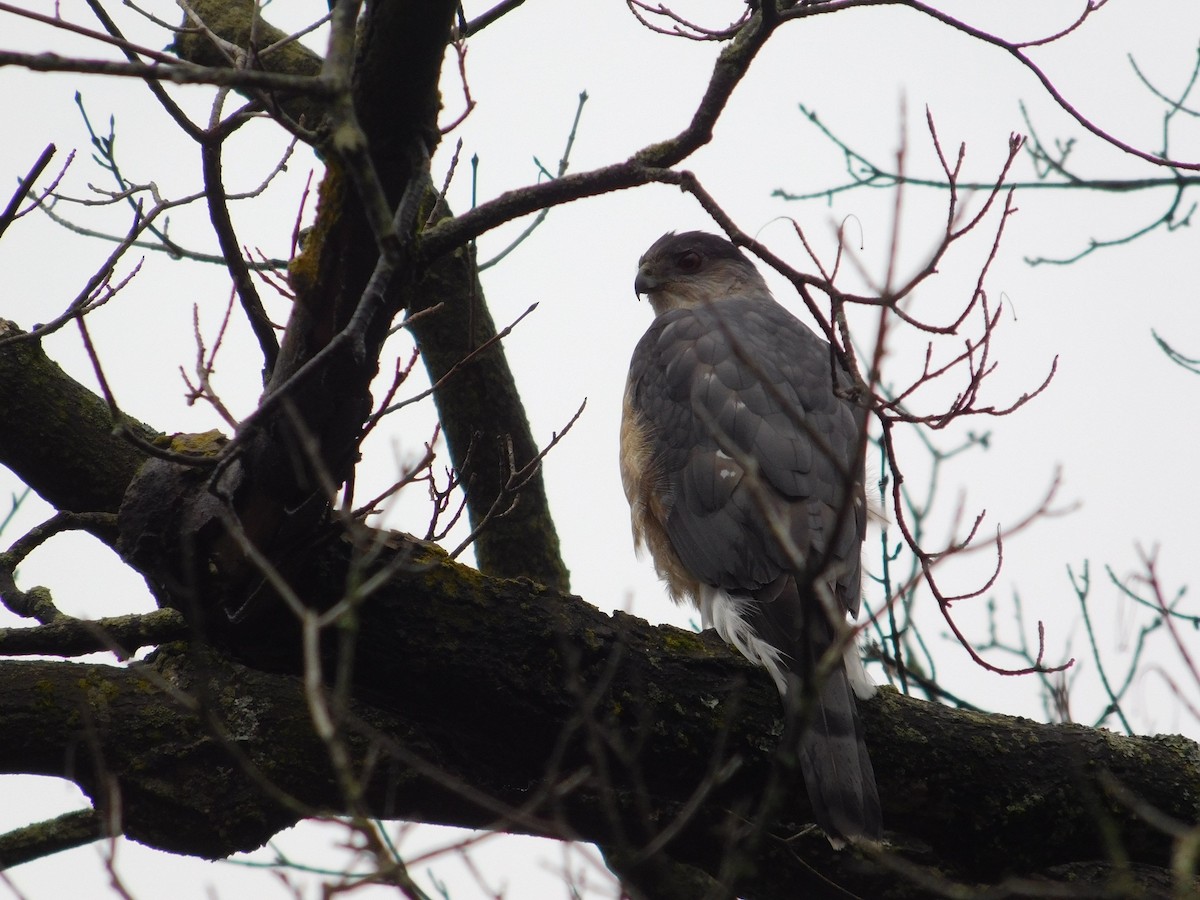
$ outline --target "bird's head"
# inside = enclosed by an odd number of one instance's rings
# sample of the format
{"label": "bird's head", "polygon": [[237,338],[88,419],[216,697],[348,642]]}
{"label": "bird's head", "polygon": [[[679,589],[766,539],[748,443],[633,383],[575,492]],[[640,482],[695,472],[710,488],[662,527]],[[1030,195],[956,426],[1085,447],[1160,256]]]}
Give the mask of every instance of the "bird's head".
{"label": "bird's head", "polygon": [[647,296],[656,314],[661,314],[675,308],[691,308],[735,296],[755,295],[770,298],[769,289],[753,264],[732,242],[713,234],[695,231],[679,234],[670,231],[657,240],[641,257],[634,285],[636,294]]}

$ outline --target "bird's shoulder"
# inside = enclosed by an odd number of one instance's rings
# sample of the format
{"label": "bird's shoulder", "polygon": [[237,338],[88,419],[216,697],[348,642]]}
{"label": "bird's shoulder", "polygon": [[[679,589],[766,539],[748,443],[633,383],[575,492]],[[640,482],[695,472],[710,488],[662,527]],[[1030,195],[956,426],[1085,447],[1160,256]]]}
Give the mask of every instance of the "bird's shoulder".
{"label": "bird's shoulder", "polygon": [[[635,347],[630,364],[629,387],[634,394],[691,403],[699,380],[708,378],[732,393],[757,393],[767,406],[798,403],[807,408],[832,402],[830,367],[835,366],[828,343],[769,295],[736,295],[701,306],[673,309],[657,316]],[[761,394],[762,385],[774,386],[768,397]]]}

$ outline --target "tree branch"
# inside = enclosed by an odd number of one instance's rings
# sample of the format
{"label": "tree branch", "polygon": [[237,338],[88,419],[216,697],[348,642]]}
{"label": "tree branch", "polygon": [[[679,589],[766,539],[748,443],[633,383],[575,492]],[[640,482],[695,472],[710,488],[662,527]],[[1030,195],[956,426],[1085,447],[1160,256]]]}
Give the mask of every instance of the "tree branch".
{"label": "tree branch", "polygon": [[[398,303],[407,303],[411,315],[438,303],[443,310],[415,320],[412,329],[432,382],[438,385],[434,395],[453,462],[462,472],[472,522],[481,522],[501,494],[512,461],[518,469],[537,456],[538,450],[502,347],[493,346],[443,383],[443,377],[466,355],[495,338],[496,331],[484,299],[473,254],[447,254],[432,264],[415,288],[391,289],[385,319]],[[322,215],[292,273],[301,297],[285,343],[282,375],[294,374],[305,360],[294,355],[300,347],[310,361],[341,325],[330,317],[341,316],[360,288],[362,272],[376,263],[359,230],[359,215],[342,179],[359,165],[351,161],[328,174],[322,188]],[[356,74],[355,109],[370,144],[370,157],[383,193],[393,205],[404,187],[403,171],[413,163],[412,136],[414,129],[431,148],[436,140],[436,103],[428,105],[428,96],[436,97],[435,81],[423,95],[395,68],[396,40],[386,37],[387,28],[400,27],[411,42],[410,21],[401,13],[373,12]],[[481,569],[503,577],[527,576],[565,590],[569,581],[539,472],[522,489],[519,505],[508,515],[490,522],[481,534],[475,550]],[[215,33],[240,46],[249,39],[247,4],[240,20],[231,14],[228,4],[204,2],[194,6]],[[395,96],[413,97],[410,111],[395,108]],[[340,390],[336,401],[342,411],[353,391]],[[320,65],[319,57],[310,53],[301,71]],[[203,48],[178,41],[180,52],[197,53]],[[318,425],[327,442],[331,431]],[[307,274],[318,266],[314,281]]]}
{"label": "tree branch", "polygon": [[[4,424],[0,431],[0,461],[56,509],[75,512],[118,512],[123,492],[147,457],[117,433],[109,408],[102,399],[64,373],[43,351],[38,341],[17,338],[25,334],[14,323],[0,319],[0,409],[4,409]],[[122,426],[136,431],[150,441],[156,432],[139,422],[126,420]]]}
{"label": "tree branch", "polygon": [[[410,327],[429,375],[452,462],[465,489],[472,528],[486,519],[513,473],[532,461],[539,452],[502,345],[495,343],[455,371],[461,360],[496,337],[496,327],[485,301],[473,248],[467,247],[436,261],[414,293],[410,317],[440,303],[443,309],[413,318]],[[570,579],[562,557],[540,470],[522,486],[517,504],[508,514],[488,521],[475,540],[474,551],[480,570],[499,577],[528,577],[565,592]]]}
{"label": "tree branch", "polygon": [[[618,613],[608,617],[582,601],[518,581],[483,578],[427,546],[393,534],[390,543],[402,567],[358,609],[354,705],[340,718],[340,733],[363,777],[364,800],[374,815],[598,841],[633,858],[668,827],[667,858],[720,875],[720,861],[773,769],[779,705],[768,679],[709,634],[699,636]],[[737,886],[744,897],[781,897],[828,889],[825,878],[863,896],[923,896],[897,886],[894,870],[903,866],[930,877],[978,885],[1036,876],[1061,885],[1054,868],[1089,860],[1106,867],[1116,846],[1131,867],[1167,868],[1173,842],[1112,796],[1105,778],[1174,820],[1194,821],[1200,778],[1196,745],[1181,738],[1126,738],[1077,726],[1055,726],[946,708],[884,691],[861,708],[892,844],[867,855],[832,852],[822,836],[797,831],[809,814],[802,790],[796,785],[753,873]],[[214,654],[193,655],[174,648],[130,669],[48,662],[0,662],[0,712],[13,735],[0,746],[0,771],[71,777],[95,798],[117,785],[127,835],[170,851],[212,857],[255,847],[302,815],[347,809],[322,739],[314,733],[300,678],[246,668]],[[335,540],[301,577],[310,596],[325,595],[353,564],[354,547]],[[233,635],[238,655],[262,665],[296,627],[283,618],[260,625],[273,641],[248,633]],[[1113,870],[1084,884],[1097,897]],[[296,665],[275,657],[271,668]],[[326,647],[329,665],[340,651]]]}
{"label": "tree branch", "polygon": [[63,616],[50,623],[39,626],[0,629],[0,655],[16,656],[29,655],[75,656],[98,652],[112,652],[122,659],[128,658],[138,649],[186,639],[192,632],[177,610],[161,609],[145,614],[133,614],[95,620],[84,620]]}
{"label": "tree branch", "polygon": [[72,848],[88,844],[105,836],[104,822],[94,810],[89,809],[67,813],[50,820],[41,822],[0,834],[0,871]]}

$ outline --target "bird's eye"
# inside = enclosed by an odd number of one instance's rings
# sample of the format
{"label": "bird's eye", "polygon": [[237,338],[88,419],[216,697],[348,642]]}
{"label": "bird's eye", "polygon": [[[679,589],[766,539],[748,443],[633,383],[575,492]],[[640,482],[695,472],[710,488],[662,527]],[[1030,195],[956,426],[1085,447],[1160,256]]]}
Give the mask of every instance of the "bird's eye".
{"label": "bird's eye", "polygon": [[700,254],[694,251],[686,251],[678,257],[677,264],[680,270],[686,273],[691,273],[696,271],[700,268],[702,260]]}

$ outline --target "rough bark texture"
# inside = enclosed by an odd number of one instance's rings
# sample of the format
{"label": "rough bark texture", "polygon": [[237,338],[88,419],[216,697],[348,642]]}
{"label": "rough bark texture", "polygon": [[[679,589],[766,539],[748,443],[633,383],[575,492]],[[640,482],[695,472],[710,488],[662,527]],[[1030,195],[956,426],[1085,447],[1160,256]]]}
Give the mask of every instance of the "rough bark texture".
{"label": "rough bark texture", "polygon": [[508,481],[539,454],[502,346],[497,342],[453,373],[449,373],[470,353],[496,336],[496,329],[478,278],[474,248],[467,246],[435,262],[418,288],[411,311],[415,313],[439,303],[444,307],[436,313],[420,317],[410,326],[432,383],[448,378],[446,385],[434,394],[453,464],[466,485],[471,523],[476,527],[496,508],[473,548],[480,570],[499,577],[527,576],[562,591],[569,590],[569,575],[563,561],[540,470],[530,473],[517,495],[505,489]]}
{"label": "rough bark texture", "polygon": [[[520,580],[493,580],[446,560],[438,550],[394,536],[388,554],[371,565],[404,562],[390,583],[358,609],[353,671],[356,698],[344,730],[356,757],[372,746],[378,755],[366,795],[371,812],[382,816],[577,837],[634,853],[684,814],[686,823],[666,846],[668,858],[729,879],[724,867],[771,784],[783,811],[733,873],[746,897],[795,897],[828,881],[863,896],[920,896],[919,884],[892,871],[901,864],[935,878],[990,885],[1014,876],[1059,879],[1056,869],[1088,862],[1103,870],[1084,895],[1096,897],[1115,875],[1169,866],[1172,843],[1115,798],[1103,783],[1109,776],[1145,803],[1183,822],[1195,821],[1200,810],[1200,755],[1195,744],[1179,738],[1127,738],[1077,726],[1047,726],[1020,719],[961,712],[884,691],[862,709],[893,848],[875,861],[850,851],[834,852],[820,835],[799,833],[809,814],[804,795],[773,755],[782,724],[770,682],[713,637],[650,625],[620,612],[608,617],[587,604]],[[308,812],[346,810],[325,746],[313,733],[301,684],[263,635],[243,634],[227,645],[244,662],[171,644],[149,665],[120,668],[47,662],[0,662],[0,712],[10,736],[0,750],[0,770],[73,777],[104,807],[116,779],[127,835],[165,850],[213,857],[253,847]],[[315,555],[305,583],[333,597],[362,551],[337,538]],[[287,643],[286,615],[270,628],[274,643]],[[683,813],[697,788],[707,793],[692,814]],[[343,647],[329,646],[326,659],[333,673]],[[1111,862],[1118,851],[1127,872]]]}
{"label": "rough bark texture", "polygon": [[[501,577],[527,576],[564,591],[570,586],[539,469],[526,478],[515,507],[504,489],[512,473],[535,459],[538,450],[502,347],[497,344],[463,366],[434,393],[452,463],[462,474],[471,524],[479,525],[497,505],[503,517],[492,516],[473,548],[482,570]],[[441,105],[437,82],[451,14],[457,4],[374,3],[363,30],[355,76],[355,106],[360,124],[369,137],[372,159],[393,208],[420,162],[419,143],[431,153],[440,139],[435,122]],[[278,388],[345,326],[379,254],[345,173],[334,163],[322,183],[319,215],[302,255],[290,267],[298,299],[272,385]],[[412,328],[431,382],[436,384],[471,351],[495,338],[496,330],[479,283],[473,252],[464,246],[433,259],[415,286],[401,277],[391,290],[390,315],[403,306],[414,312],[441,303],[444,308],[417,321]],[[350,452],[365,412],[365,373],[330,366],[320,383],[307,389],[317,402],[305,404],[302,414],[309,430]],[[203,0],[192,5],[213,31],[240,47],[264,47],[281,35],[260,21],[251,40],[247,3]],[[283,56],[268,55],[261,63],[265,69],[303,75],[320,72],[320,58],[296,44]],[[328,119],[321,108],[295,98],[271,98],[289,115],[325,135]],[[185,59],[207,65],[226,65],[206,41],[182,34],[173,47]],[[262,467],[272,473],[304,468],[304,461],[293,459]],[[354,459],[345,453],[326,459],[336,477]],[[384,319],[371,331],[372,344],[382,343],[386,331]],[[302,504],[305,497],[295,496],[288,505]],[[263,523],[263,532],[279,526]]]}
{"label": "rough bark texture", "polygon": [[[258,17],[251,18],[251,6],[243,0],[200,0],[189,4],[209,29],[235,46],[251,50],[252,65],[265,71],[293,75],[317,76],[321,69],[321,59],[302,44],[293,42],[278,47],[264,57],[258,51],[277,44],[287,34]],[[325,105],[305,97],[281,95],[260,96],[266,108],[309,131],[323,133],[327,124]],[[209,67],[227,67],[231,62],[201,30],[185,27],[176,33],[174,41],[166,48],[183,59]]]}
{"label": "rough bark texture", "polygon": [[[60,510],[75,512],[117,512],[125,489],[146,456],[114,432],[115,421],[103,399],[69,377],[44,352],[39,341],[16,337],[24,334],[15,322],[0,320],[0,460],[51,505]],[[143,424],[131,421],[127,424],[149,438],[154,433]]]}
{"label": "rough bark texture", "polygon": [[[712,637],[655,627],[619,613],[609,618],[581,601],[522,580],[496,580],[450,562],[435,548],[393,535],[381,549],[369,531],[350,538],[328,529],[283,569],[306,600],[321,607],[343,597],[347,583],[385,564],[400,566],[387,585],[357,609],[353,675],[357,703],[346,734],[357,751],[374,741],[385,752],[367,801],[380,815],[580,837],[629,855],[678,817],[698,787],[706,798],[665,849],[671,859],[737,882],[744,896],[781,897],[811,889],[815,872],[864,896],[922,896],[924,880],[951,878],[986,885],[1025,875],[1084,885],[1081,896],[1102,896],[1123,878],[1144,886],[1168,878],[1172,842],[1107,791],[1100,775],[1107,772],[1143,803],[1186,823],[1200,819],[1200,755],[1195,744],[1179,738],[1120,738],[1101,731],[959,712],[885,692],[862,710],[895,855],[872,863],[851,852],[833,853],[819,835],[792,836],[806,817],[803,794],[777,784],[776,795],[787,812],[730,867],[724,866],[774,774],[772,755],[780,729],[777,700],[765,678]],[[295,621],[264,591],[260,614],[248,622],[209,629],[215,648],[193,656],[174,644],[152,665],[123,669],[50,662],[0,663],[0,718],[6,723],[0,770],[77,778],[105,810],[107,777],[117,778],[127,834],[177,852],[215,856],[256,845],[307,812],[345,807],[329,771],[327,750],[312,733],[306,701],[294,673],[300,665]],[[126,493],[123,525],[152,546],[179,539],[179,525],[161,531],[153,515],[177,509],[194,473],[157,460],[130,484],[129,466],[100,470],[105,494]],[[107,428],[82,422],[74,434],[78,451]],[[84,390],[55,369],[51,395]],[[331,675],[344,648],[325,648]],[[152,511],[148,519],[128,516],[139,507]],[[571,789],[538,793],[565,780]],[[178,583],[161,589],[178,598]]]}
{"label": "rough bark texture", "polygon": [[[362,428],[373,407],[369,388],[393,319],[406,302],[416,276],[410,253],[400,253],[375,305],[363,306],[362,299],[380,258],[379,240],[364,209],[366,191],[382,190],[381,202],[394,211],[410,184],[423,178],[423,161],[437,146],[438,79],[455,3],[395,2],[374,4],[360,26],[352,93],[353,111],[332,109],[332,135],[323,147],[329,155],[315,223],[292,273],[296,298],[265,397],[276,402],[272,411],[241,431],[240,468],[230,467],[223,489],[231,499],[250,541],[270,556],[295,552],[297,540],[324,517],[330,488],[347,480],[356,461]],[[332,348],[319,370],[298,381],[296,375],[342,333],[361,309],[367,314],[352,339]],[[212,547],[196,547],[199,558],[216,558],[228,568],[239,551],[230,541],[215,538]],[[347,148],[363,141],[367,159],[350,158]]]}

